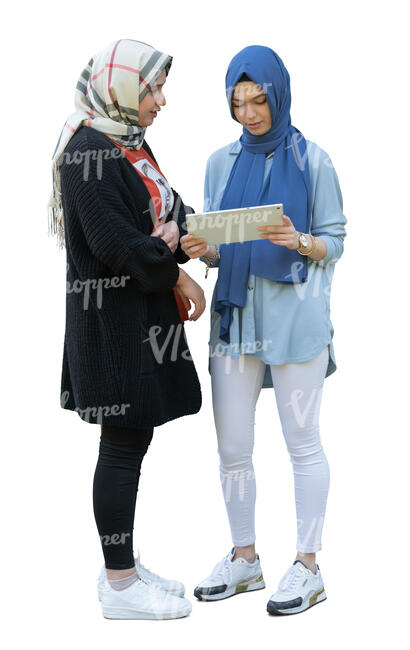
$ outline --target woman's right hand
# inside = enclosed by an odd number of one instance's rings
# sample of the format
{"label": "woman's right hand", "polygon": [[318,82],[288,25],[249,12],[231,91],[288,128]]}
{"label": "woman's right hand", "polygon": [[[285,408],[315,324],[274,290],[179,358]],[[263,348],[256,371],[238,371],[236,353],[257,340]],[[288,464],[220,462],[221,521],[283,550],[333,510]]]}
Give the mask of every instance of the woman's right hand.
{"label": "woman's right hand", "polygon": [[179,267],[179,276],[175,287],[177,291],[181,296],[188,311],[192,307],[190,300],[194,303],[195,308],[193,313],[189,316],[189,320],[193,320],[195,321],[201,316],[205,309],[206,305],[206,301],[204,292],[200,285],[193,280],[184,270]]}
{"label": "woman's right hand", "polygon": [[181,237],[180,240],[181,248],[191,259],[198,258],[202,256],[206,257],[210,259],[216,254],[216,247],[212,245],[208,245],[205,239],[196,237],[190,234],[188,234]]}

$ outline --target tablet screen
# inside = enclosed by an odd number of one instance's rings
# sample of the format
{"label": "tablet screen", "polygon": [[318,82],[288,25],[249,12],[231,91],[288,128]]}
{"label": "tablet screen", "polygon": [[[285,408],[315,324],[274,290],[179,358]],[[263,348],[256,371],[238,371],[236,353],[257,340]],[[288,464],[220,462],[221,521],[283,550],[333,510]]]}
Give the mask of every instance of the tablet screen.
{"label": "tablet screen", "polygon": [[202,213],[186,214],[187,232],[197,237],[202,237],[210,244],[225,244],[256,240],[261,240],[260,233],[257,226],[264,225],[283,225],[283,204],[273,204],[260,206]]}

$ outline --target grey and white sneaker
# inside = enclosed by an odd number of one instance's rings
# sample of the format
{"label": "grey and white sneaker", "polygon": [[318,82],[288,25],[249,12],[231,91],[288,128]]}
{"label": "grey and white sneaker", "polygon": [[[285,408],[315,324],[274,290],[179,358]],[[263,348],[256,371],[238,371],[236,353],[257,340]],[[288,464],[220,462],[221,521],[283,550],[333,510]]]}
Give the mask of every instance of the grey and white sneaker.
{"label": "grey and white sneaker", "polygon": [[188,616],[192,610],[192,605],[187,599],[178,597],[159,588],[156,584],[148,583],[138,578],[134,583],[125,589],[116,591],[106,580],[101,590],[101,602],[103,617],[110,619],[174,619]]}
{"label": "grey and white sneaker", "polygon": [[232,559],[235,553],[235,547],[219,562],[215,566],[210,575],[204,580],[198,584],[194,591],[194,595],[200,600],[214,601],[227,598],[240,593],[263,589],[265,585],[261,568],[259,555],[257,554],[253,563],[249,563],[243,558],[237,558],[234,562]]}
{"label": "grey and white sneaker", "polygon": [[[140,560],[140,554],[138,550],[138,556],[135,561],[136,570],[139,577],[143,579],[146,583],[150,583],[156,585],[163,590],[171,594],[179,597],[183,597],[185,593],[185,588],[182,582],[164,578],[144,567]],[[99,600],[101,600],[102,589],[107,579],[105,565],[103,565],[97,582],[98,594]]]}
{"label": "grey and white sneaker", "polygon": [[270,614],[279,615],[283,615],[298,613],[303,611],[327,598],[319,567],[316,563],[316,575],[300,560],[295,560],[293,564],[286,572],[280,581],[278,589],[272,596],[267,605],[267,610]]}

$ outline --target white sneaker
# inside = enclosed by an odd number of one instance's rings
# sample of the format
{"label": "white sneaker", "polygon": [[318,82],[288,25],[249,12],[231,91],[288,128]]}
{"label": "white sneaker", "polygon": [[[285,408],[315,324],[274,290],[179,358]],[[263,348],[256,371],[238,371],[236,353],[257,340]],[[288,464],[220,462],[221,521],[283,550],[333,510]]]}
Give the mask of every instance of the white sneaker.
{"label": "white sneaker", "polygon": [[194,591],[194,595],[200,600],[215,600],[224,599],[239,593],[263,589],[265,586],[258,553],[253,563],[249,563],[243,558],[238,558],[234,561],[231,560],[235,552],[235,548],[232,549],[214,568],[210,576],[198,584]]}
{"label": "white sneaker", "polygon": [[[182,582],[166,579],[159,576],[159,575],[152,572],[141,564],[139,550],[138,552],[138,556],[135,560],[135,564],[138,575],[141,578],[147,583],[157,584],[162,589],[173,595],[180,597],[183,597],[185,593],[185,588]],[[103,565],[97,583],[99,601],[101,598],[102,588],[107,579],[105,565]]]}
{"label": "white sneaker", "polygon": [[148,583],[138,578],[132,585],[125,589],[118,591],[112,588],[108,581],[103,584],[101,592],[101,602],[103,617],[110,619],[174,619],[187,616],[192,611],[192,605],[187,599],[178,597],[163,590],[153,583]]}
{"label": "white sneaker", "polygon": [[324,588],[324,584],[319,567],[316,563],[316,575],[299,560],[295,560],[293,564],[286,572],[280,581],[278,590],[272,596],[267,605],[267,611],[271,614],[291,614],[301,612],[327,598]]}

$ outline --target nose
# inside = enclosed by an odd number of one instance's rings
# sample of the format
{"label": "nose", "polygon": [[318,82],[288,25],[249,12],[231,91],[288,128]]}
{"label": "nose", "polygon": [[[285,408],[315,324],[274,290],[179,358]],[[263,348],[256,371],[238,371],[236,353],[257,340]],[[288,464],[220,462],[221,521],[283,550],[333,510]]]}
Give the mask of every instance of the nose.
{"label": "nose", "polygon": [[157,92],[155,97],[156,103],[157,105],[161,106],[165,106],[166,104],[166,100],[164,95],[162,91],[161,92]]}
{"label": "nose", "polygon": [[245,108],[245,117],[246,121],[250,122],[255,118],[257,114],[252,104],[248,104]]}

